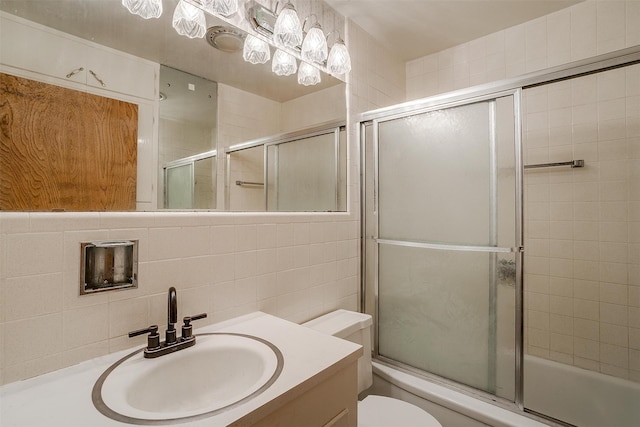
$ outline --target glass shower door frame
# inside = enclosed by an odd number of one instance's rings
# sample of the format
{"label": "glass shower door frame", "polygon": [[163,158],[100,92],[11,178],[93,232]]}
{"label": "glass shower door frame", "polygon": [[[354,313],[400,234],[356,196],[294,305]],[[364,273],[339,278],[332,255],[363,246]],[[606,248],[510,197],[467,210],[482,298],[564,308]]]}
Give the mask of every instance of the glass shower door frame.
{"label": "glass shower door frame", "polygon": [[217,157],[217,150],[211,150],[191,156],[168,162],[163,166],[164,184],[164,208],[169,208],[169,193],[168,189],[169,183],[169,179],[168,174],[169,170],[184,167],[189,167],[190,179],[190,195],[191,203],[193,204],[195,200],[195,163],[198,161]]}
{"label": "glass shower door frame", "polygon": [[[501,253],[514,253],[516,263],[514,331],[515,339],[515,378],[514,401],[518,409],[522,411],[522,368],[523,354],[522,340],[523,328],[522,308],[523,300],[523,278],[522,274],[523,250],[523,224],[521,130],[520,112],[521,108],[521,89],[517,88],[459,100],[451,101],[444,98],[439,102],[430,100],[422,104],[414,103],[391,110],[380,110],[373,119],[360,122],[362,181],[366,180],[367,152],[367,127],[371,125],[373,157],[373,194],[367,194],[366,186],[362,185],[362,261],[362,276],[364,282],[368,268],[367,263],[372,259],[371,248],[367,249],[367,242],[374,240],[376,249],[373,258],[373,295],[374,308],[373,313],[376,318],[374,322],[374,355],[394,365],[394,362],[381,356],[379,350],[379,328],[377,319],[379,318],[379,264],[378,253],[381,245],[390,245],[429,249],[493,253],[492,262],[496,264],[496,256]],[[513,96],[514,127],[515,204],[515,241],[513,247],[504,247],[490,246],[497,243],[493,238],[488,246],[470,246],[379,239],[378,199],[379,193],[379,125],[384,122],[410,116],[483,102],[494,101],[490,110],[490,120],[495,121],[495,99]],[[490,227],[492,236],[496,234],[495,195],[496,166],[495,161],[495,140],[491,148],[494,152],[492,157],[491,192],[493,210]],[[454,387],[461,387],[477,394],[478,390],[451,380],[444,379]],[[367,303],[366,287],[362,287],[361,304],[364,311]],[[495,307],[491,307],[492,317],[489,321],[491,327],[495,328]],[[491,401],[495,400],[495,395],[486,392],[486,400]],[[491,361],[496,359],[492,357],[488,368],[491,376],[495,370],[495,366],[491,369]],[[489,291],[495,293],[495,277],[491,277],[494,284]],[[369,206],[368,197],[374,198]],[[505,400],[507,406],[514,404]],[[491,270],[495,276],[495,268]],[[494,140],[495,135],[490,136]]]}
{"label": "glass shower door frame", "polygon": [[[309,133],[299,136],[265,143],[264,160],[264,182],[270,184],[265,186],[265,210],[270,211],[269,201],[273,200],[277,211],[279,204],[279,170],[280,166],[279,161],[279,148],[285,144],[294,143],[306,140],[312,138],[325,135],[332,135],[334,139],[333,145],[334,153],[333,165],[332,166],[334,170],[333,183],[335,198],[335,202],[333,210],[337,211],[340,203],[339,198],[340,153],[340,132],[344,130],[344,126],[338,125],[336,127]],[[273,155],[273,163],[269,162],[269,149],[274,148]],[[272,186],[273,190],[269,191]],[[273,179],[269,178],[273,175]]]}

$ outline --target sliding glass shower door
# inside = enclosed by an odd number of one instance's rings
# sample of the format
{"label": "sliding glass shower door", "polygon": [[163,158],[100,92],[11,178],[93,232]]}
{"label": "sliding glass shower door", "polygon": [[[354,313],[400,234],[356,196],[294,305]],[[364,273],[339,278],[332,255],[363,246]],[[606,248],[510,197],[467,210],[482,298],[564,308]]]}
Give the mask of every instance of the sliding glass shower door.
{"label": "sliding glass shower door", "polygon": [[513,92],[502,96],[377,119],[364,126],[366,268],[367,300],[375,293],[377,324],[377,352],[379,357],[513,400],[515,395],[516,335],[516,275],[520,244],[519,227],[516,223],[517,196],[516,103],[518,94]]}

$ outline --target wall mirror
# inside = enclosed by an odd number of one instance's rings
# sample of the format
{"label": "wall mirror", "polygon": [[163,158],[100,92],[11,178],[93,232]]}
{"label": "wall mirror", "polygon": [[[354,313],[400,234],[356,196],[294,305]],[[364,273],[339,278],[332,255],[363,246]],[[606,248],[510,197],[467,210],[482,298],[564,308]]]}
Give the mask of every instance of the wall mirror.
{"label": "wall mirror", "polygon": [[[177,34],[170,23],[178,0],[163,0],[164,12],[160,18],[146,20],[132,14],[116,0],[29,0],[1,0],[0,10],[84,39],[161,64],[158,87],[165,99],[158,102],[157,146],[153,158],[138,157],[138,165],[150,162],[155,171],[152,200],[137,204],[137,210],[166,209],[260,211],[346,211],[346,145],[343,127],[346,116],[345,83],[338,78],[322,73],[321,82],[313,86],[299,85],[295,75],[280,78],[271,71],[271,63],[253,64],[244,61],[242,55],[244,31],[211,15],[206,14],[206,27],[210,30],[203,39],[191,39]],[[295,191],[304,191],[304,186],[313,186],[313,179],[323,189],[331,188],[335,192],[333,204],[313,205],[288,201],[286,192],[297,180],[289,178],[310,168],[299,167],[311,159],[331,163],[325,174],[330,181],[325,182],[317,167],[314,177]],[[313,14],[319,17],[326,34],[335,29],[343,33],[344,19],[323,3],[310,0],[298,0],[295,4],[301,19]],[[229,161],[228,155],[245,145],[262,154],[249,156],[253,160]],[[328,148],[321,153],[310,149],[309,138],[318,138]],[[230,18],[240,22],[252,0],[240,1],[240,11]],[[246,176],[251,170],[257,179],[234,179],[238,171]],[[315,134],[337,132],[330,143]],[[262,186],[236,185],[236,181],[251,181]],[[192,100],[184,100],[187,95],[198,98],[204,107]],[[285,162],[296,162],[299,166],[287,169]],[[249,193],[254,201],[245,204]],[[271,2],[260,2],[271,7]]]}

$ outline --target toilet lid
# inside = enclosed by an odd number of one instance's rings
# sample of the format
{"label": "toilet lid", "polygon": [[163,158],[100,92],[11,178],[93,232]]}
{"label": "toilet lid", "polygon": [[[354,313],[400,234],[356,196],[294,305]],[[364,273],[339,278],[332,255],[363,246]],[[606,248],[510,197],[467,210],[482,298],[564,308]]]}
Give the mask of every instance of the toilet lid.
{"label": "toilet lid", "polygon": [[374,395],[370,395],[358,403],[358,427],[443,427],[432,415],[420,408],[407,402],[392,398]]}

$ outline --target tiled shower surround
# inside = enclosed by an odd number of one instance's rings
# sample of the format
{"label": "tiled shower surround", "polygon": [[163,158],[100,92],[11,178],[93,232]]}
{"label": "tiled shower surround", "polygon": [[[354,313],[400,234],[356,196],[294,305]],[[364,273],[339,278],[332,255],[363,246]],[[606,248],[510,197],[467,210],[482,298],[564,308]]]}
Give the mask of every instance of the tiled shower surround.
{"label": "tiled shower surround", "polygon": [[572,365],[640,382],[640,65],[635,65],[524,91],[524,164],[581,159],[585,161],[585,168],[561,168],[530,170],[525,173],[525,254],[526,348],[528,353]]}
{"label": "tiled shower surround", "polygon": [[[640,75],[637,66],[524,91],[524,111],[523,150],[525,164],[584,159],[586,168],[528,171],[525,175],[525,347],[526,353],[640,382]],[[589,0],[546,16],[407,63],[407,99],[414,99],[533,72],[640,44],[640,1],[593,1]]]}

